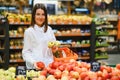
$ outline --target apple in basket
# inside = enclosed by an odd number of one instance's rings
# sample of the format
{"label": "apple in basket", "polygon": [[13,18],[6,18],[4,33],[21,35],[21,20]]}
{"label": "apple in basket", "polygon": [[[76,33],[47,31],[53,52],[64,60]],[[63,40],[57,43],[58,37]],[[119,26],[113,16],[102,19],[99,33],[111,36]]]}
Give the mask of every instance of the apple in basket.
{"label": "apple in basket", "polygon": [[54,46],[54,42],[48,42],[48,47],[50,48]]}
{"label": "apple in basket", "polygon": [[58,41],[51,41],[49,42],[48,43],[48,47],[50,48],[56,46],[56,47],[60,46],[60,42]]}
{"label": "apple in basket", "polygon": [[59,41],[55,41],[55,44],[54,45],[58,47],[59,47],[61,43]]}

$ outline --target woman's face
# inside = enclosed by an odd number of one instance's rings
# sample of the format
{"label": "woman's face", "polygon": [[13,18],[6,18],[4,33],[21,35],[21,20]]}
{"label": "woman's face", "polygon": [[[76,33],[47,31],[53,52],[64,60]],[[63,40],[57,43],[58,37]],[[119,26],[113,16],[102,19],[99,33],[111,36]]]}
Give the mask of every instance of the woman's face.
{"label": "woman's face", "polygon": [[40,9],[38,9],[36,10],[35,19],[35,23],[39,26],[43,26],[43,25],[45,21],[45,14],[44,10]]}

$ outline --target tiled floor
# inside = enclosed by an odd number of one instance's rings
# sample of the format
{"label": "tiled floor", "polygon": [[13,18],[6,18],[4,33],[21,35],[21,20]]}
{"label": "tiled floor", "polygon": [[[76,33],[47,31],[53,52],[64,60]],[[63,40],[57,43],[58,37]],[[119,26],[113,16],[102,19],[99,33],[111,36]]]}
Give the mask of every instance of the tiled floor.
{"label": "tiled floor", "polygon": [[120,52],[116,53],[109,54],[109,58],[105,60],[98,60],[104,62],[109,65],[115,65],[119,63],[120,63]]}

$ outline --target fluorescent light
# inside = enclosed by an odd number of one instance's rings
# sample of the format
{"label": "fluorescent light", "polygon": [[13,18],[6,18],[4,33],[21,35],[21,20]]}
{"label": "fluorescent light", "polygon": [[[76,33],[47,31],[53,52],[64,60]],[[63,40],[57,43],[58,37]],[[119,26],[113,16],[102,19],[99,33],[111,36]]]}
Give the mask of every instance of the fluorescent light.
{"label": "fluorescent light", "polygon": [[16,10],[16,7],[9,7],[10,10]]}
{"label": "fluorescent light", "polygon": [[75,11],[80,12],[84,12],[89,10],[85,8],[84,8],[76,8]]}
{"label": "fluorescent light", "polygon": [[0,7],[0,9],[4,9],[3,10],[8,8],[4,7]]}

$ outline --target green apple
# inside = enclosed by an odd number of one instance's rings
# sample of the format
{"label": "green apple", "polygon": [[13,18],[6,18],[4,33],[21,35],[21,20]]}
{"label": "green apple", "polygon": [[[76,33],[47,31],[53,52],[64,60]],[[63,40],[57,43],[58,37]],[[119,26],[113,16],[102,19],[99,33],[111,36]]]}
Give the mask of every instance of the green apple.
{"label": "green apple", "polygon": [[59,41],[55,41],[54,47],[55,46],[60,46],[60,42]]}
{"label": "green apple", "polygon": [[48,47],[50,47],[50,48],[54,46],[55,43],[53,42],[48,42]]}
{"label": "green apple", "polygon": [[25,79],[24,75],[18,75],[16,78],[16,79],[21,80],[25,80]]}
{"label": "green apple", "polygon": [[51,41],[49,42],[48,43],[48,47],[50,47],[50,48],[54,46],[58,47],[59,45],[60,47],[60,42],[58,41]]}
{"label": "green apple", "polygon": [[8,71],[13,72],[15,73],[16,69],[15,67],[10,67],[9,66]]}

